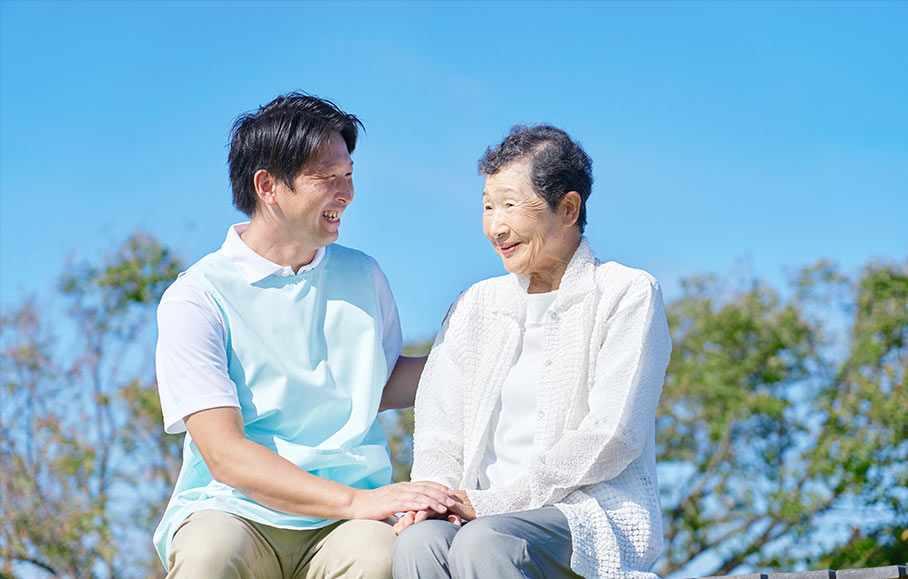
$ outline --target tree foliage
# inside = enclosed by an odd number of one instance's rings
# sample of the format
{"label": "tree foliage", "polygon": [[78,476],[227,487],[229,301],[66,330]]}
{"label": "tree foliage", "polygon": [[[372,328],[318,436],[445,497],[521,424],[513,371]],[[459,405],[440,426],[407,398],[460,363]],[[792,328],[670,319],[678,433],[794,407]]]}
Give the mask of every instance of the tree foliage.
{"label": "tree foliage", "polygon": [[0,431],[3,443],[0,447],[0,506],[5,520],[0,528],[0,557],[4,574],[41,571],[63,577],[129,577],[160,573],[148,539],[149,524],[158,518],[174,480],[179,454],[179,438],[163,436],[153,368],[154,308],[164,290],[182,268],[179,259],[149,236],[138,234],[131,237],[98,267],[86,263],[70,265],[59,281],[62,304],[55,307],[30,299],[2,315],[2,366],[0,370]]}
{"label": "tree foliage", "polygon": [[908,520],[908,402],[904,384],[908,352],[908,263],[869,263],[856,279],[849,279],[826,261],[799,271],[785,297],[771,287],[752,280],[732,290],[713,278],[693,278],[686,283],[683,297],[667,309],[674,343],[657,425],[658,460],[661,466],[667,549],[659,570],[665,574],[681,569],[708,550],[717,561],[713,574],[729,574],[745,566],[758,569],[789,569],[800,564],[833,561],[823,551],[833,552],[851,525],[875,537],[892,533],[894,522]]}

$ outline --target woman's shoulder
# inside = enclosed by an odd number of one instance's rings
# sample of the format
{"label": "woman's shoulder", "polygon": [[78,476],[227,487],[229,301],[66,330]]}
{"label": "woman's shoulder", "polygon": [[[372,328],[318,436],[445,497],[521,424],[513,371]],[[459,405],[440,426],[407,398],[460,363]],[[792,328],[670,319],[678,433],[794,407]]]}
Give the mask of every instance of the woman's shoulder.
{"label": "woman's shoulder", "polygon": [[464,300],[471,301],[492,299],[513,293],[515,288],[519,289],[519,283],[513,274],[506,274],[481,280],[470,286],[460,294],[460,298]]}
{"label": "woman's shoulder", "polygon": [[460,317],[475,318],[478,312],[488,312],[495,309],[496,304],[508,303],[514,299],[515,288],[519,290],[519,283],[511,273],[478,281],[461,292],[454,301],[449,309],[446,320],[453,315]]}
{"label": "woman's shoulder", "polygon": [[661,291],[660,285],[656,278],[645,270],[624,265],[615,261],[601,262],[597,261],[595,269],[596,284],[602,292],[610,294],[643,293],[657,292]]}

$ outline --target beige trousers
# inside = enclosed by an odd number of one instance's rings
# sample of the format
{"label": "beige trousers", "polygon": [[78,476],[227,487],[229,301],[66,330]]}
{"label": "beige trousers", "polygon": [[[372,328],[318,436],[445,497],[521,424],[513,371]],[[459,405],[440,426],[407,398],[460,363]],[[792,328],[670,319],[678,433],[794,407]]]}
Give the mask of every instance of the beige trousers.
{"label": "beige trousers", "polygon": [[168,559],[169,569],[168,578],[307,579],[347,578],[352,579],[390,579],[392,549],[395,538],[391,525],[384,521],[361,520],[343,521],[315,530],[293,530],[274,528],[217,510],[207,510],[194,513],[179,526],[173,539]]}

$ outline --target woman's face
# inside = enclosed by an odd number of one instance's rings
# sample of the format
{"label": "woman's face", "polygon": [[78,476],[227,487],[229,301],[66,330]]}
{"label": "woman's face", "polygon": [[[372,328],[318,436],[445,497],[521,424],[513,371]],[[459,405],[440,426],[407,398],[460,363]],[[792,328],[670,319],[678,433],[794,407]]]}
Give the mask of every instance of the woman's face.
{"label": "woman's face", "polygon": [[535,192],[530,181],[530,168],[528,162],[515,162],[486,179],[483,195],[483,230],[501,259],[506,270],[511,273],[548,278],[554,275],[559,279],[564,270],[566,254],[568,260],[573,252],[572,239],[568,233],[570,226],[565,224],[565,218],[552,210],[544,199]]}

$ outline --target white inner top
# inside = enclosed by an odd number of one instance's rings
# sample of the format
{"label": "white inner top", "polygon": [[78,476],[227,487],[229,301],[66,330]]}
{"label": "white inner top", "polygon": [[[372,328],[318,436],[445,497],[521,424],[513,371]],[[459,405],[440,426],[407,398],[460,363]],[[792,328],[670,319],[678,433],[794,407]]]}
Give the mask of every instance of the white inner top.
{"label": "white inner top", "polygon": [[479,489],[504,488],[527,472],[532,454],[536,419],[537,390],[542,362],[544,341],[543,322],[545,314],[557,297],[557,291],[537,294],[526,294],[527,310],[526,321],[517,360],[505,379],[497,406],[492,416],[491,427],[478,483]]}

